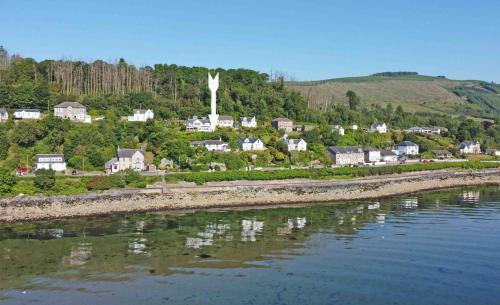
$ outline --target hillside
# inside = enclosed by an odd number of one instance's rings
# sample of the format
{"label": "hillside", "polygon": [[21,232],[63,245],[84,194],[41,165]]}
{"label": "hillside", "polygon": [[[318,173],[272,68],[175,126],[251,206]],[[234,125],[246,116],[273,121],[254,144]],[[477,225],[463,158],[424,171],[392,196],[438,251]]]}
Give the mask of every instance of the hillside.
{"label": "hillside", "polygon": [[497,118],[500,114],[500,86],[480,81],[466,81],[452,80],[441,77],[422,76],[415,73],[381,73],[363,77],[341,78],[310,82],[291,82],[287,84],[290,89],[300,92],[306,100],[312,109],[324,109],[331,103],[341,103],[345,101],[346,92],[351,90],[361,97],[362,103],[369,105],[374,104],[384,105],[390,103],[403,106],[405,110],[413,112],[457,113],[480,117]]}

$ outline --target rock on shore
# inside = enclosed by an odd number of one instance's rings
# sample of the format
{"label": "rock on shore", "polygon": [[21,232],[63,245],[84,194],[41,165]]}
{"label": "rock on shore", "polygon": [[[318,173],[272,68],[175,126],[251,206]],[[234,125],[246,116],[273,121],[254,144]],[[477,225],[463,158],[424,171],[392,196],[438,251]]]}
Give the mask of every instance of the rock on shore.
{"label": "rock on shore", "polygon": [[0,222],[11,222],[44,219],[62,218],[147,211],[259,206],[298,203],[306,203],[375,198],[435,189],[477,185],[500,185],[500,168],[476,171],[443,171],[421,172],[397,175],[379,176],[348,180],[308,180],[304,179],[272,181],[240,181],[212,183],[203,186],[185,185],[175,185],[157,189],[114,192],[103,194],[90,194],[74,196],[38,197],[4,199],[0,201]]}

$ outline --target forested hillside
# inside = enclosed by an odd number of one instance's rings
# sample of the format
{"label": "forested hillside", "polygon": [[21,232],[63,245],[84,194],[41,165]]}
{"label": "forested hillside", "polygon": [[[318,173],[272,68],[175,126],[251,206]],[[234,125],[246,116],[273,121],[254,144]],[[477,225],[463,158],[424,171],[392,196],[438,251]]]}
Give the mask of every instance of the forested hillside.
{"label": "forested hillside", "polygon": [[[91,63],[55,60],[36,61],[30,58],[8,55],[4,49],[0,55],[0,108],[5,107],[11,112],[17,108],[41,108],[45,115],[43,120],[10,121],[0,124],[0,166],[11,170],[34,163],[36,153],[64,153],[70,168],[102,171],[105,162],[114,156],[117,147],[128,148],[140,148],[146,151],[147,162],[158,164],[162,158],[173,160],[183,169],[205,170],[210,162],[222,163],[229,169],[238,169],[247,165],[272,166],[308,165],[312,162],[329,163],[324,149],[331,145],[349,145],[370,146],[387,149],[402,140],[409,139],[420,145],[424,153],[434,149],[449,149],[455,153],[458,143],[463,140],[479,140],[483,148],[498,147],[500,142],[500,127],[496,120],[479,120],[436,112],[410,112],[403,106],[390,103],[372,105],[356,92],[352,91],[337,100],[322,107],[308,107],[307,101],[298,93],[290,89],[281,78],[272,79],[266,74],[246,69],[212,70],[201,67],[186,67],[166,64],[137,68],[121,60],[113,64],[97,61]],[[180,122],[194,115],[205,116],[210,112],[207,76],[208,71],[220,73],[220,86],[218,92],[218,113],[232,115],[237,123],[241,116],[257,116],[259,128],[251,130],[219,129],[213,133],[188,133]],[[298,124],[315,125],[313,130],[294,133],[289,136],[306,139],[308,145],[308,152],[288,152],[281,139],[282,134],[270,127],[270,120],[276,117],[288,117]],[[85,105],[92,116],[104,115],[106,119],[88,124],[69,122],[52,116],[53,105],[67,100],[78,101]],[[231,153],[218,154],[190,146],[191,140],[223,139],[232,149]],[[448,129],[441,137],[428,137],[404,134],[401,129],[416,126],[440,126]],[[146,123],[121,121],[120,116],[131,114],[132,108],[153,108],[156,118]],[[268,149],[257,154],[239,151],[239,139],[249,136],[261,138]],[[375,122],[386,122],[391,130],[386,134],[375,134],[362,131]],[[357,123],[361,130],[348,130],[342,138],[331,127],[334,123],[346,127]],[[419,76],[407,75],[407,79]]]}

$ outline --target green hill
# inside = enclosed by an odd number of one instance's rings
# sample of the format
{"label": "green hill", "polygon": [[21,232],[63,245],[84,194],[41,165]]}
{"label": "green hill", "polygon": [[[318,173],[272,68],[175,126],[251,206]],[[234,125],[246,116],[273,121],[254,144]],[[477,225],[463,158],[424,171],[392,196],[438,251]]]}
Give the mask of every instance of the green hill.
{"label": "green hill", "polygon": [[345,103],[345,96],[347,91],[351,90],[357,93],[364,104],[378,104],[383,105],[390,103],[403,106],[405,110],[413,112],[429,112],[463,114],[479,117],[496,118],[500,117],[500,85],[474,80],[451,80],[444,77],[435,77],[419,75],[414,72],[387,72],[375,74],[370,76],[342,78],[308,82],[287,82],[288,87],[301,93],[311,108],[320,110],[324,109],[332,103]]}

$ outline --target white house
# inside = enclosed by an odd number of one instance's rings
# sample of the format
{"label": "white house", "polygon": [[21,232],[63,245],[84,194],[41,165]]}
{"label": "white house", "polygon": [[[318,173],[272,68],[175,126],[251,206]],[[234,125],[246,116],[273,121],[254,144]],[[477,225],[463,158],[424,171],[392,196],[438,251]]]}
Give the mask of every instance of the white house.
{"label": "white house", "polygon": [[485,153],[488,155],[496,156],[500,156],[500,150],[496,149],[486,149]]}
{"label": "white house", "polygon": [[260,139],[256,138],[244,138],[246,139],[241,139],[240,142],[241,150],[244,151],[257,151],[264,150],[265,148],[264,144]]}
{"label": "white house", "polygon": [[364,151],[365,158],[365,162],[370,163],[376,162],[380,162],[381,160],[381,152],[379,149],[373,148],[366,148],[362,151]]}
{"label": "white house", "polygon": [[14,113],[13,114],[13,118],[16,119],[40,119],[41,117],[41,111],[38,109],[16,109]]}
{"label": "white house", "polygon": [[34,167],[35,171],[42,169],[58,171],[65,171],[66,169],[66,165],[65,158],[63,154],[37,154],[36,157],[36,162]]}
{"label": "white house", "polygon": [[396,146],[396,150],[399,156],[400,155],[418,155],[419,153],[419,146],[416,144],[410,141],[404,141],[397,145]]}
{"label": "white house", "polygon": [[345,135],[345,130],[342,126],[338,125],[332,125],[331,128],[332,128],[332,132],[336,132],[340,135],[342,136]]}
{"label": "white house", "polygon": [[353,124],[349,127],[353,130],[358,130],[358,125],[354,124]]}
{"label": "white house", "polygon": [[387,150],[382,150],[380,151],[381,161],[388,163],[396,163],[398,160],[398,155],[395,153],[391,151]]}
{"label": "white house", "polygon": [[255,128],[257,127],[257,123],[256,118],[254,115],[252,118],[248,117],[242,117],[241,120],[241,126],[247,128]]}
{"label": "white house", "polygon": [[8,120],[8,113],[6,109],[4,108],[0,108],[0,122],[4,122]]}
{"label": "white house", "polygon": [[231,150],[228,143],[225,143],[220,140],[206,140],[202,141],[193,141],[191,142],[191,146],[195,147],[199,147],[204,146],[208,151],[223,152],[228,152]]}
{"label": "white house", "polygon": [[144,164],[145,158],[143,152],[137,149],[122,149],[118,148],[117,150],[116,157],[106,162],[105,166],[105,170],[108,174],[112,174],[121,171],[129,169],[136,171],[144,171],[145,167],[145,162]]}
{"label": "white house", "polygon": [[150,109],[134,109],[133,111],[133,115],[131,116],[126,117],[127,121],[134,122],[145,122],[150,119],[153,119],[154,117],[154,112]]}
{"label": "white house", "polygon": [[481,152],[480,143],[477,141],[464,141],[460,143],[459,147],[460,153],[465,154],[480,154]]}
{"label": "white house", "polygon": [[86,107],[77,102],[64,102],[55,106],[54,107],[54,116],[69,120],[78,122],[91,123],[91,116],[86,114]]}
{"label": "white house", "polygon": [[193,116],[192,119],[188,119],[186,122],[186,130],[189,131],[211,132],[212,132],[212,126],[210,120],[209,120],[205,118],[200,119],[196,116]]}
{"label": "white house", "polygon": [[286,134],[283,138],[284,143],[287,145],[288,151],[307,151],[307,143],[305,140],[301,139],[289,139],[287,135]]}
{"label": "white house", "polygon": [[387,127],[385,123],[375,123],[370,126],[370,132],[387,133]]}
{"label": "white house", "polygon": [[441,132],[441,128],[439,127],[422,127],[416,126],[403,130],[407,133],[414,133],[431,134],[435,134],[439,135]]}
{"label": "white house", "polygon": [[220,115],[218,116],[217,127],[226,128],[233,128],[234,124],[234,120],[233,120],[232,116],[224,115]]}

